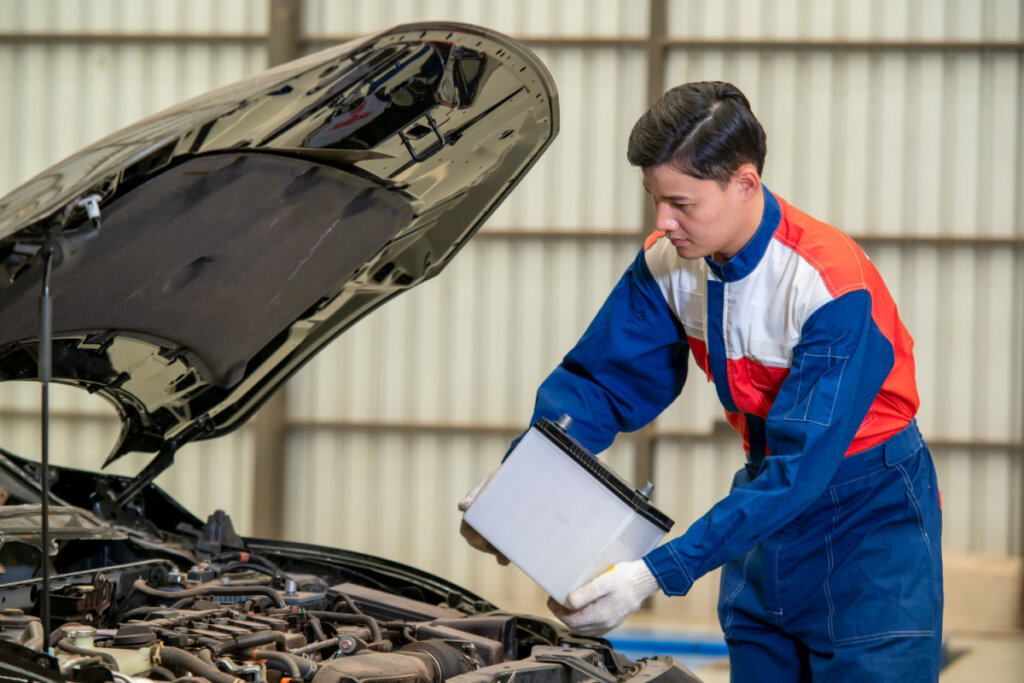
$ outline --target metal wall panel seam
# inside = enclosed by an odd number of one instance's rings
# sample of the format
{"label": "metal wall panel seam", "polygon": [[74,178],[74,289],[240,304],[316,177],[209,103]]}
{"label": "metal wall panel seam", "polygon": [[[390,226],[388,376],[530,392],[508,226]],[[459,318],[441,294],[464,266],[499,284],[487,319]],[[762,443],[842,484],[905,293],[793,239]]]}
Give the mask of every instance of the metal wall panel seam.
{"label": "metal wall panel seam", "polygon": [[[956,53],[969,52],[990,53],[1024,53],[1024,42],[1016,41],[892,41],[778,40],[748,39],[712,39],[667,37],[659,42],[664,47],[687,50],[820,51],[839,52],[862,51],[929,52]],[[154,44],[162,42],[177,43],[231,44],[264,45],[268,35],[261,33],[78,32],[34,32],[0,31],[0,43],[47,43],[64,42],[137,43]],[[644,48],[648,43],[644,36],[618,38],[602,36],[546,36],[514,35],[514,39],[530,47],[584,47]],[[343,43],[369,34],[299,35],[299,44],[307,48],[322,48]]]}
{"label": "metal wall panel seam", "polygon": [[[465,434],[482,435],[498,434],[514,436],[523,430],[523,426],[516,424],[484,424],[477,422],[468,422],[464,424],[439,422],[389,421],[303,417],[293,418],[286,420],[286,428],[292,430],[302,429],[325,430],[363,430],[386,431]],[[72,410],[57,410],[50,413],[51,420],[111,426],[116,426],[121,423],[117,416]],[[39,410],[16,408],[0,404],[0,420],[19,420],[30,421],[39,419]],[[699,432],[666,432],[665,436],[699,436],[704,434]]]}
{"label": "metal wall panel seam", "polygon": [[[990,236],[982,234],[975,236],[968,235],[914,234],[883,234],[875,233],[849,235],[861,246],[876,246],[893,245],[910,247],[931,246],[956,247],[970,247],[1000,249],[1017,249],[1024,248],[1024,235]],[[485,226],[473,240],[478,241],[497,239],[528,240],[581,240],[590,241],[594,239],[613,240],[626,240],[641,244],[640,233],[635,230],[624,229],[594,230],[530,227],[523,229],[489,228]]]}
{"label": "metal wall panel seam", "polygon": [[102,33],[38,33],[7,31],[0,31],[0,44],[26,44],[30,43],[51,44],[67,43],[72,44],[141,44],[153,46],[163,43],[172,44],[200,44],[208,46],[223,45],[238,45],[261,46],[266,44],[267,34],[217,33],[110,32]]}
{"label": "metal wall panel seam", "polygon": [[[335,432],[358,431],[466,435],[514,437],[523,431],[525,424],[483,424],[475,422],[458,423],[364,420],[290,418],[287,422],[288,430],[305,430]],[[692,440],[704,442],[734,442],[738,438],[724,422],[716,422],[713,431],[703,431],[669,427],[660,427],[650,436],[655,440]],[[1022,442],[1014,440],[933,437],[925,435],[929,445],[938,448],[955,448],[984,451],[991,450],[1010,451],[1021,449]],[[619,434],[616,441],[634,441],[638,438],[636,432]]]}

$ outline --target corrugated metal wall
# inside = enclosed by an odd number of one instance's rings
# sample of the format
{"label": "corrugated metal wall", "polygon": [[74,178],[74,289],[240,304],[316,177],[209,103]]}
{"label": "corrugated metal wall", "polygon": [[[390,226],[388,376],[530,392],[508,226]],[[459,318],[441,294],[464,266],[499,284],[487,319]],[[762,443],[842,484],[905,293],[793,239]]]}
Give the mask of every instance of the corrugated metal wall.
{"label": "corrugated metal wall", "polygon": [[[668,1],[664,38],[652,48],[664,58],[663,87],[689,80],[728,79],[743,88],[769,133],[765,183],[798,206],[860,238],[890,285],[916,343],[922,427],[933,445],[945,501],[945,547],[950,550],[1021,555],[1024,416],[1024,167],[1023,13],[1017,0],[731,1]],[[625,138],[647,104],[649,4],[616,0],[541,2],[307,0],[302,10],[307,49],[407,21],[443,18],[477,22],[528,40],[553,73],[560,91],[562,131],[546,156],[445,274],[378,311],[322,353],[288,385],[284,529],[287,537],[379,554],[445,575],[506,606],[539,608],[542,596],[523,576],[467,549],[457,535],[455,501],[497,461],[530,414],[534,388],[576,338],[639,246],[644,200],[637,173],[624,162]],[[11,95],[0,106],[0,192],[101,135],[187,96],[258,71],[266,65],[267,2],[0,1],[0,80]],[[696,371],[682,398],[659,419],[650,437],[657,502],[683,529],[724,493],[742,457],[738,440],[721,432],[718,399]],[[198,514],[225,507],[242,531],[250,531],[252,432],[246,429],[223,442],[183,450],[177,466],[158,480]],[[73,463],[97,462],[116,429],[113,421],[75,416],[79,403],[62,403],[53,443]],[[39,389],[0,388],[1,443],[31,452],[39,436],[31,418]],[[710,576],[684,601],[655,600],[655,608],[711,614],[717,588]],[[607,456],[613,467],[628,476],[641,462],[634,439],[625,438]],[[54,31],[103,34],[91,40],[49,38]]]}
{"label": "corrugated metal wall", "polygon": [[[149,114],[206,91],[266,69],[265,35],[269,11],[266,1],[145,0],[0,0],[0,82],[5,92],[0,104],[0,194],[9,190],[78,149]],[[220,442],[189,445],[177,454],[175,466],[156,481],[201,517],[219,507],[229,511],[239,529],[251,529],[252,442],[245,429]],[[60,386],[52,391],[51,453],[55,464],[97,469],[115,441],[119,426],[106,402]],[[37,384],[0,385],[0,446],[25,457],[38,457],[40,438],[38,415],[40,389]],[[140,472],[148,457],[133,453],[112,466],[112,471],[125,474]]]}

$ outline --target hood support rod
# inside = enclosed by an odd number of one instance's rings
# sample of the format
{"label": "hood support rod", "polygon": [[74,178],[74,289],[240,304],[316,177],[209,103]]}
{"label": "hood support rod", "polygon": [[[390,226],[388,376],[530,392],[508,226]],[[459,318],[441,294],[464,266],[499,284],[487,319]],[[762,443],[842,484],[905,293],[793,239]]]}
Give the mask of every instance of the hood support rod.
{"label": "hood support rod", "polygon": [[38,373],[42,384],[41,395],[41,473],[42,496],[41,504],[42,537],[41,546],[42,582],[40,601],[40,617],[45,637],[49,639],[50,629],[50,597],[49,592],[50,572],[49,553],[50,543],[49,510],[49,384],[52,371],[52,300],[50,294],[50,276],[52,268],[54,251],[51,243],[44,246],[44,261],[40,307],[40,337],[38,359]]}
{"label": "hood support rod", "polygon": [[[51,235],[42,246],[43,270],[39,312],[40,326],[37,373],[41,384],[41,556],[42,581],[40,600],[40,619],[47,642],[50,634],[51,611],[50,606],[50,535],[49,512],[50,494],[49,465],[49,386],[52,374],[52,301],[50,289],[50,281],[59,239]],[[95,235],[100,230],[100,214],[99,203],[102,197],[95,192],[81,197],[73,204],[66,208],[61,230],[66,228],[75,208],[84,209],[93,229],[85,232],[79,240],[78,247],[87,239]]]}
{"label": "hood support rod", "polygon": [[123,509],[130,501],[134,497],[149,485],[163,472],[173,464],[175,455],[178,449],[197,436],[210,431],[214,425],[207,415],[202,415],[175,437],[168,441],[164,447],[159,451],[139,474],[130,481],[126,487],[109,501],[118,510]]}
{"label": "hood support rod", "polygon": [[137,476],[132,479],[129,483],[111,502],[117,510],[121,510],[136,495],[152,482],[164,471],[173,464],[175,454],[178,444],[170,443],[162,449],[156,455]]}

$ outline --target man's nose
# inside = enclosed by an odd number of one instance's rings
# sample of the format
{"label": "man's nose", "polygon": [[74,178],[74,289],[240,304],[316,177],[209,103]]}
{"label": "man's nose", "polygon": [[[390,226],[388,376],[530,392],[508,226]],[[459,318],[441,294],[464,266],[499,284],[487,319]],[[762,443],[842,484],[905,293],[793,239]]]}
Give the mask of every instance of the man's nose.
{"label": "man's nose", "polygon": [[656,204],[655,222],[657,229],[664,232],[671,232],[679,229],[679,224],[674,211],[670,205],[664,202],[660,202]]}

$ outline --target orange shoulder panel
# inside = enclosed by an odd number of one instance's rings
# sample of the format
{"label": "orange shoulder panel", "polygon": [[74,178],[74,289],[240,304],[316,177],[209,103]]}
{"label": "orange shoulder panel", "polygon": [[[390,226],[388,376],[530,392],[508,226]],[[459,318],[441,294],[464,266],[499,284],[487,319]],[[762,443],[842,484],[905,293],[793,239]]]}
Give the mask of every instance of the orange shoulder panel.
{"label": "orange shoulder panel", "polygon": [[846,455],[854,454],[884,441],[908,423],[916,413],[919,402],[914,374],[913,341],[899,317],[896,305],[879,272],[856,243],[851,238],[834,227],[817,220],[778,199],[783,216],[774,237],[792,249],[816,269],[832,296],[837,298],[850,291],[867,290],[871,297],[873,319],[881,332],[892,343],[895,357],[893,366],[869,412],[875,419],[862,424]]}
{"label": "orange shoulder panel", "polygon": [[655,231],[650,235],[648,236],[644,244],[644,251],[649,250],[655,243],[659,239],[664,236],[665,233],[662,231]]}
{"label": "orange shoulder panel", "polygon": [[790,247],[806,260],[820,273],[827,288],[835,298],[848,292],[866,288],[871,289],[878,275],[870,261],[860,248],[849,236],[832,226],[816,219],[790,205],[776,195],[782,214],[779,228],[775,234],[775,238]]}

